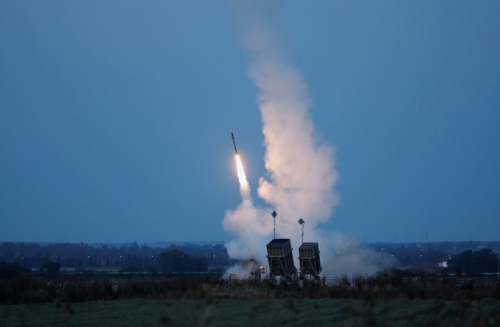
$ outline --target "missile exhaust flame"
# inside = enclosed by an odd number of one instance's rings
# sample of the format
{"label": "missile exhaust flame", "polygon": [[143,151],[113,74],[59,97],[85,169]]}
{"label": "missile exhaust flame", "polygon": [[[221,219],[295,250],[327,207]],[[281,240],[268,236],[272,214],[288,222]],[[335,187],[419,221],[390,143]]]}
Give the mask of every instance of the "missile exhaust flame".
{"label": "missile exhaust flame", "polygon": [[235,157],[237,170],[237,174],[241,188],[247,187],[248,183],[244,169],[240,158],[236,147],[235,138],[233,133],[231,133],[231,136],[235,152]]}
{"label": "missile exhaust flame", "polygon": [[240,187],[244,187],[248,186],[248,183],[246,175],[240,158],[238,154],[236,154],[235,157],[237,169],[237,173],[240,185]]}

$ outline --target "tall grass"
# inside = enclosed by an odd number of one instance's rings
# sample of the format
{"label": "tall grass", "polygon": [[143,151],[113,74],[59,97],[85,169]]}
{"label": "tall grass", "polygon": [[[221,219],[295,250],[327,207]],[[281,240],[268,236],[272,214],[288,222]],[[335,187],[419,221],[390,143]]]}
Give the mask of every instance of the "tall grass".
{"label": "tall grass", "polygon": [[388,274],[382,274],[375,276],[340,276],[331,282],[311,280],[305,280],[301,289],[296,281],[280,282],[273,280],[256,281],[250,280],[224,280],[215,276],[191,277],[181,277],[173,279],[128,280],[80,278],[38,278],[26,277],[8,280],[0,280],[0,303],[6,304],[37,303],[52,302],[73,303],[90,301],[117,300],[136,298],[159,299],[203,299],[208,302],[220,299],[257,299],[304,298],[361,299],[369,302],[375,299],[439,299],[447,301],[472,301],[487,298],[500,299],[500,283],[496,281],[478,282],[468,281],[464,282],[456,278],[414,280],[401,278]]}

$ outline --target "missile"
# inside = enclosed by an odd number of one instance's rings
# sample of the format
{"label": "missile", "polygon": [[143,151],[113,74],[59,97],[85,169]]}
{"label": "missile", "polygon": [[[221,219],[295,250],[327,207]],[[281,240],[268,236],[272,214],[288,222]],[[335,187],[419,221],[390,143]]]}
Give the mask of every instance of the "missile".
{"label": "missile", "polygon": [[237,148],[236,149],[235,139],[233,133],[231,133],[231,135],[235,151],[236,155],[238,155]]}

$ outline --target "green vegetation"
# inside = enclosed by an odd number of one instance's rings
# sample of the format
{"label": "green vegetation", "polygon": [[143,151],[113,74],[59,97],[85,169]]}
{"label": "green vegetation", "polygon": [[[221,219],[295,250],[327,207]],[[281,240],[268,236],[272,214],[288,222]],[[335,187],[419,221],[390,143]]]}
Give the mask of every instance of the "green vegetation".
{"label": "green vegetation", "polygon": [[218,298],[247,299],[259,298],[264,299],[292,298],[375,299],[438,299],[446,301],[476,301],[488,298],[500,299],[500,281],[495,278],[466,279],[455,277],[445,277],[403,278],[386,271],[375,276],[342,276],[328,282],[324,281],[305,280],[301,289],[296,282],[280,283],[274,280],[265,280],[261,281],[221,279],[219,274],[191,274],[175,277],[163,277],[144,275],[131,275],[125,278],[112,278],[96,275],[37,277],[31,276],[0,280],[0,304],[27,304],[59,301],[65,303],[143,298],[152,299],[199,299],[211,297]]}
{"label": "green vegetation", "polygon": [[24,276],[0,280],[0,327],[15,326],[248,326],[418,326],[500,326],[500,281],[489,278],[465,279],[457,277],[401,277],[396,273],[386,271],[373,276],[342,276],[329,281],[304,280],[301,289],[296,282],[288,282],[223,279],[217,274],[187,274],[183,276],[167,278],[136,274],[127,279],[107,278],[100,276],[71,276],[55,275],[51,277]]}
{"label": "green vegetation", "polygon": [[88,302],[69,305],[54,303],[23,305],[9,305],[0,307],[0,326],[126,326],[271,326],[275,325],[286,326],[468,326],[498,326],[500,322],[500,300],[486,299],[476,302],[447,302],[439,300],[379,300],[375,302],[359,300],[331,299],[295,299],[289,298],[268,300],[261,299],[169,300],[155,300],[137,299],[118,301]]}

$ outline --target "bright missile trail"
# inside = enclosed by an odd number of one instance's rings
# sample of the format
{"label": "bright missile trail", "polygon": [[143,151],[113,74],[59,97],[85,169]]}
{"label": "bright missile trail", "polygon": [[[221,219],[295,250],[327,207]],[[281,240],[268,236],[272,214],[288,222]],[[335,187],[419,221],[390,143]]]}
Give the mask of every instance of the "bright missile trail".
{"label": "bright missile trail", "polygon": [[236,154],[235,157],[236,159],[237,171],[239,182],[241,187],[245,187],[248,186],[248,182],[243,167],[241,160],[238,154]]}
{"label": "bright missile trail", "polygon": [[236,147],[235,140],[233,133],[231,133],[231,135],[235,151],[235,157],[237,170],[238,180],[239,178],[240,187],[244,187],[248,186],[248,183],[241,160]]}

